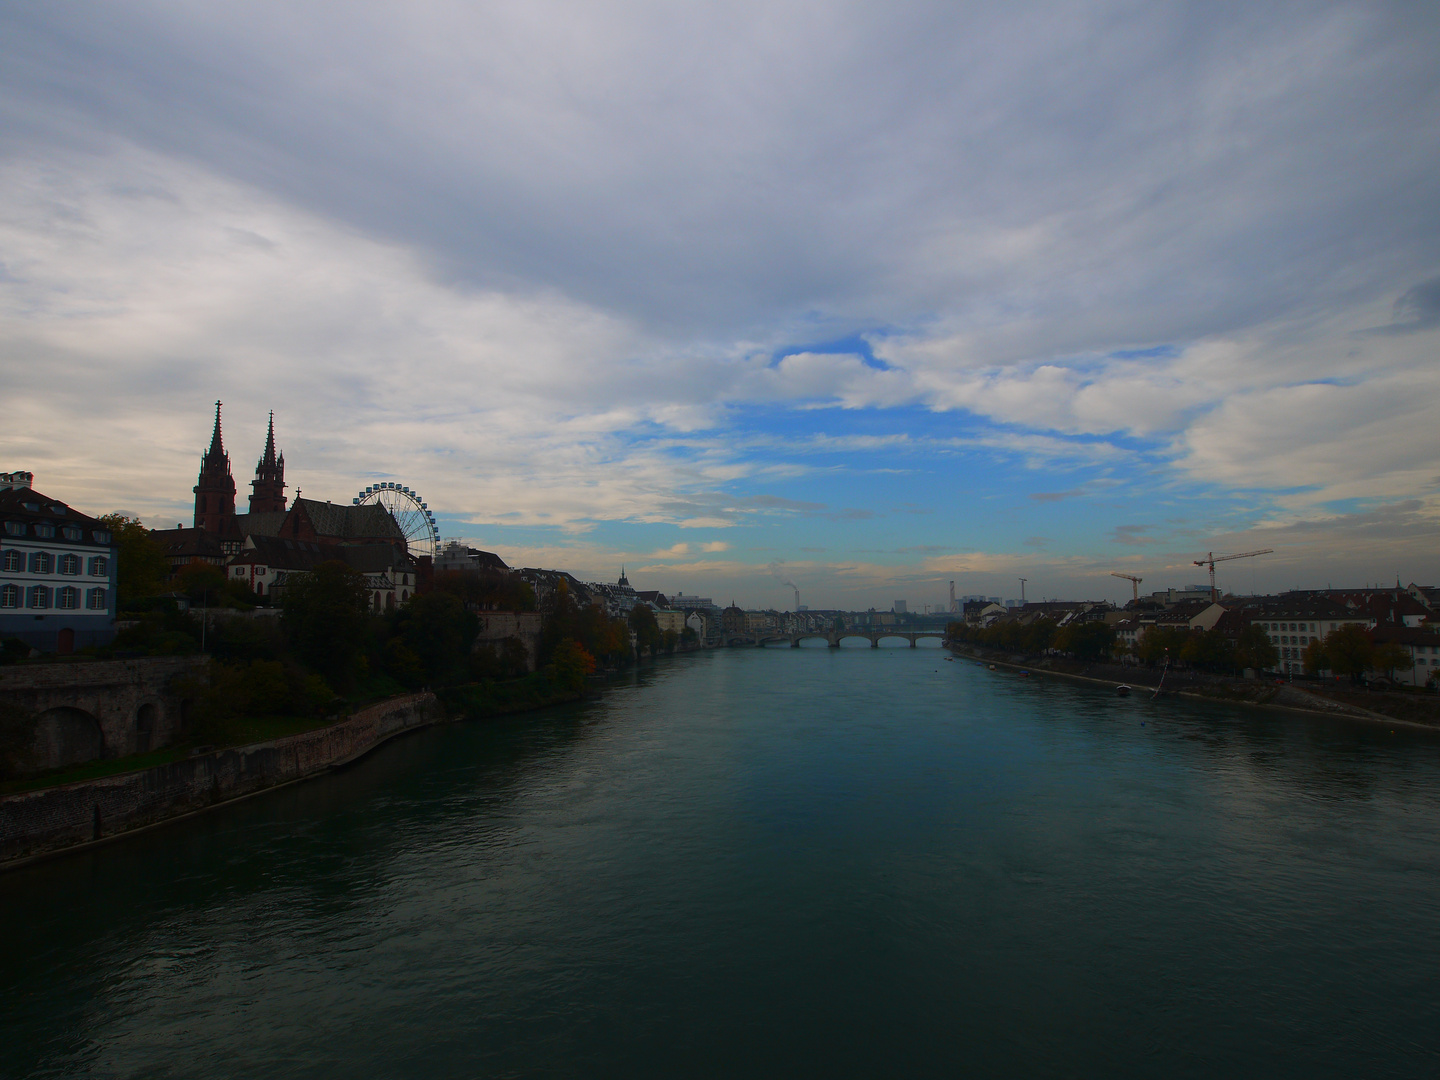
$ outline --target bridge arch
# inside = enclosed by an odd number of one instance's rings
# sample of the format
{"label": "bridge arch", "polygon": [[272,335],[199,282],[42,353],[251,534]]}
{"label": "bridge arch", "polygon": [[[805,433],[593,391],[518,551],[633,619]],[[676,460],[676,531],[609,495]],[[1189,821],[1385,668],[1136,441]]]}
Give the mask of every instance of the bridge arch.
{"label": "bridge arch", "polygon": [[152,702],[147,702],[140,706],[136,714],[134,738],[135,745],[134,750],[137,754],[148,752],[154,743],[159,714],[158,707]]}
{"label": "bridge arch", "polygon": [[32,753],[35,767],[40,770],[57,768],[89,761],[104,756],[104,741],[101,725],[95,716],[78,708],[63,706],[42,711],[37,718]]}

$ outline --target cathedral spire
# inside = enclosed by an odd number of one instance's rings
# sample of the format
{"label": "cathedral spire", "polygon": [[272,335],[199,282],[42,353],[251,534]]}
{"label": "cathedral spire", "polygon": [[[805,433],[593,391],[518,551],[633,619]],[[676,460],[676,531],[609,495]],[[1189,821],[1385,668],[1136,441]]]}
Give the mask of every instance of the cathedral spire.
{"label": "cathedral spire", "polygon": [[217,400],[216,404],[215,419],[211,445],[207,456],[224,456],[221,421],[221,401]]}
{"label": "cathedral spire", "polygon": [[269,423],[266,443],[261,465],[275,466],[276,456],[274,434],[274,414],[272,409],[269,414]]}
{"label": "cathedral spire", "polygon": [[273,409],[270,413],[266,442],[263,454],[257,465],[250,498],[250,513],[284,512],[286,508],[283,453],[277,454],[275,443]]}
{"label": "cathedral spire", "polygon": [[232,527],[235,513],[235,485],[231,474],[229,458],[224,449],[221,422],[221,402],[217,400],[212,440],[208,451],[203,455],[197,484],[193,489],[195,496],[194,524],[197,529],[216,534],[224,534]]}

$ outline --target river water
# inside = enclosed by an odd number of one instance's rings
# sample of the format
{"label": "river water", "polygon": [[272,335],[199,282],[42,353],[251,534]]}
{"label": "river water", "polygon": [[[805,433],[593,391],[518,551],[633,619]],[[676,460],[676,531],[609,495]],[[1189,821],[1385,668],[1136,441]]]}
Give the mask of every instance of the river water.
{"label": "river water", "polygon": [[225,1077],[718,1076],[1436,1076],[1440,1067],[1440,739],[1426,733],[1172,700],[1121,699],[1095,689],[989,671],[931,648],[733,650],[669,659],[593,703],[495,722],[454,724],[400,738],[348,769],[94,850],[0,876],[0,1072],[7,1076]]}

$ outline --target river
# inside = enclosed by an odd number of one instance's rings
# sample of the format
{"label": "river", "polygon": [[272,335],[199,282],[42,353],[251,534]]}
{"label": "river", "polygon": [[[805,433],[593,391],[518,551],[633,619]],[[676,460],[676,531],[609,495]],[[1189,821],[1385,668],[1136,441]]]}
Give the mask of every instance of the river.
{"label": "river", "polygon": [[932,648],[725,650],[665,660],[595,702],[496,722],[452,724],[400,738],[348,769],[104,846],[0,876],[0,1072],[7,1076],[320,1077],[1433,1076],[1440,1066],[1440,739],[1425,732],[1186,701],[1117,698],[1099,689],[988,671]]}

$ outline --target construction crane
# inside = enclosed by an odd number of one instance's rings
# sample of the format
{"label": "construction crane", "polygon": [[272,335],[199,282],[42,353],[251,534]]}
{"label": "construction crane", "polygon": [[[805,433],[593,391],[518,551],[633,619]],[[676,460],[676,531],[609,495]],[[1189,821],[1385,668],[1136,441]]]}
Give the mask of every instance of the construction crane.
{"label": "construction crane", "polygon": [[1207,553],[1207,557],[1202,560],[1195,560],[1194,565],[1203,567],[1208,565],[1210,578],[1210,590],[1212,603],[1218,601],[1218,597],[1215,585],[1215,563],[1237,559],[1257,556],[1273,552],[1274,549],[1262,549],[1243,553],[1216,556],[1213,552]]}
{"label": "construction crane", "polygon": [[1131,581],[1134,595],[1133,599],[1138,601],[1138,586],[1143,580],[1143,578],[1122,573],[1116,572],[1111,572],[1110,576],[1113,576]]}

